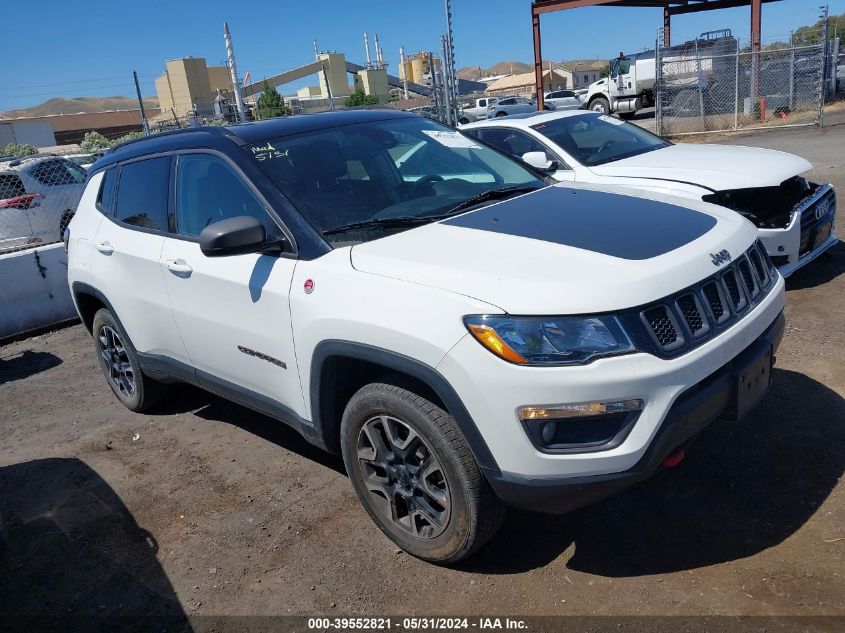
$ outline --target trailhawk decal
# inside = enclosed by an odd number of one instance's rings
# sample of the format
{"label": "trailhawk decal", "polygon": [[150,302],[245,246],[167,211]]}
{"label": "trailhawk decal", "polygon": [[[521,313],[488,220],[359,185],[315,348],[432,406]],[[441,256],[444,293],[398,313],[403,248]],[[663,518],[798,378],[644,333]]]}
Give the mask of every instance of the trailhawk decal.
{"label": "trailhawk decal", "polygon": [[711,230],[718,223],[712,216],[690,209],[647,199],[608,193],[551,186],[544,189],[447,220],[443,224],[535,239],[583,249],[629,260],[645,260],[662,255],[688,244]]}

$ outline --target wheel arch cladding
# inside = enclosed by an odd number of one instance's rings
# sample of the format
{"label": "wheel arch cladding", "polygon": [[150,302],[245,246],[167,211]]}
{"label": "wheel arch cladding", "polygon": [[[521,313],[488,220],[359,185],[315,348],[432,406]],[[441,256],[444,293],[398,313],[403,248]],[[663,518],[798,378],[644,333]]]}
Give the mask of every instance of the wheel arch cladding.
{"label": "wheel arch cladding", "polygon": [[386,382],[412,391],[445,409],[455,420],[478,465],[486,470],[499,471],[497,464],[475,423],[458,395],[446,379],[433,368],[415,359],[371,345],[339,340],[327,340],[318,344],[313,352],[309,387],[313,424],[331,450],[339,450],[339,431],[341,418],[347,402],[358,389],[371,382]]}
{"label": "wheel arch cladding", "polygon": [[114,311],[108,301],[102,293],[89,285],[79,282],[73,282],[73,297],[75,301],[79,315],[88,332],[92,334],[94,316],[99,309],[104,308],[109,309],[114,315]]}

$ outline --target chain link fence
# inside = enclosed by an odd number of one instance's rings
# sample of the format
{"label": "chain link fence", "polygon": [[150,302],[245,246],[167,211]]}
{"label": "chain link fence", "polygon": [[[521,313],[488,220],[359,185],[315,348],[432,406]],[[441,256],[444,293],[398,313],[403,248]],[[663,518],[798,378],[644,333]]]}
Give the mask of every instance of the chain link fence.
{"label": "chain link fence", "polygon": [[705,48],[684,46],[657,49],[655,101],[658,133],[666,137],[784,126],[820,125],[824,100],[824,50],[822,46],[806,46],[768,50],[755,54],[748,51],[736,51],[736,40],[731,39],[734,43],[732,52],[727,45]]}
{"label": "chain link fence", "polygon": [[21,157],[0,155],[0,255],[61,241],[64,230],[73,216],[83,192],[87,175],[86,167],[93,163],[101,154],[83,153],[78,150],[62,154],[38,154]]}

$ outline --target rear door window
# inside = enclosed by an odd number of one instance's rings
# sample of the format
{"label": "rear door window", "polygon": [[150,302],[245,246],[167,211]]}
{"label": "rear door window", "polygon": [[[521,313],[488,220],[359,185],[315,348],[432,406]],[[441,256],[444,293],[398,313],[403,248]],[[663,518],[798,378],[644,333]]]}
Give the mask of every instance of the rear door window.
{"label": "rear door window", "polygon": [[39,163],[33,167],[29,173],[40,183],[48,186],[78,184],[84,182],[86,175],[84,170],[69,161],[61,160],[47,160]]}
{"label": "rear door window", "polygon": [[123,165],[120,172],[115,209],[115,218],[125,224],[158,231],[168,231],[168,198],[171,158],[167,156],[147,159]]}

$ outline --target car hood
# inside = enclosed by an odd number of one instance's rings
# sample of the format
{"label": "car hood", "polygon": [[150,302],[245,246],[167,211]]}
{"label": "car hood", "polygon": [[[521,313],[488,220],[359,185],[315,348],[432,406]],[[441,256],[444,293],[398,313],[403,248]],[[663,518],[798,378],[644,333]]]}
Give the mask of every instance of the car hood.
{"label": "car hood", "polygon": [[800,157],[780,151],[750,147],[701,144],[679,144],[610,163],[588,168],[595,173],[604,176],[647,178],[693,183],[717,191],[780,185],[785,180],[812,169],[812,164]]}
{"label": "car hood", "polygon": [[641,305],[663,297],[703,279],[716,271],[710,254],[726,249],[735,258],[757,238],[755,227],[735,213],[714,205],[638,190],[579,185],[556,185],[451,218],[352,247],[351,263],[357,270],[451,291],[490,303],[511,314],[569,314],[610,311]]}

